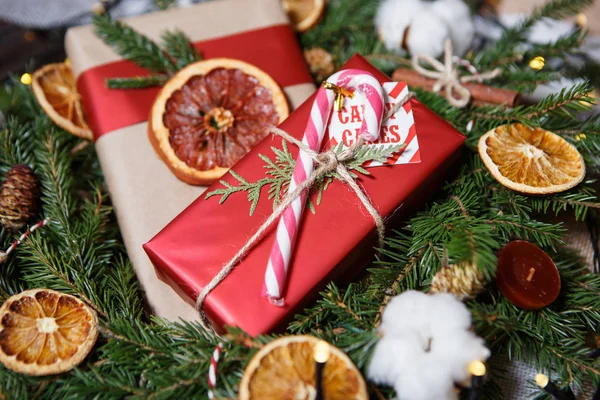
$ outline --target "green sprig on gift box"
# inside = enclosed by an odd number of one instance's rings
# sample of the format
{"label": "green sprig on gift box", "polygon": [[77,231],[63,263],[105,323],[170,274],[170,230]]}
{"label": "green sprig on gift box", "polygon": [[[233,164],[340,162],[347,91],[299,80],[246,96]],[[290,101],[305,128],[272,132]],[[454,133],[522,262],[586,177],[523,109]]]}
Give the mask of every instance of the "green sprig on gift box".
{"label": "green sprig on gift box", "polygon": [[112,89],[131,89],[161,86],[175,73],[191,63],[202,59],[185,34],[180,31],[165,31],[162,36],[162,50],[159,45],[120,21],[113,20],[108,14],[94,16],[93,21],[96,33],[103,41],[114,49],[118,54],[153,73],[147,76],[116,78],[107,79],[107,86]]}
{"label": "green sprig on gift box", "polygon": [[[273,209],[277,208],[285,194],[293,174],[296,161],[289,151],[287,143],[284,139],[281,150],[275,147],[270,147],[275,155],[275,161],[262,154],[258,155],[265,163],[265,177],[253,182],[249,182],[233,170],[229,172],[240,184],[233,185],[224,180],[219,180],[224,188],[214,190],[206,194],[205,199],[220,195],[219,204],[225,202],[230,195],[240,192],[246,192],[250,206],[249,214],[253,215],[261,195],[262,188],[268,185],[268,199],[273,201]],[[370,175],[369,171],[362,166],[367,162],[374,161],[383,163],[401,149],[405,144],[400,145],[378,146],[364,146],[357,152],[355,157],[345,165],[354,179],[358,177],[354,171],[364,175]],[[332,171],[317,180],[314,190],[317,194],[316,205],[320,204],[324,192],[334,179],[341,179],[337,172]],[[339,155],[344,149],[343,142],[330,150]],[[315,206],[309,197],[308,205],[313,215],[315,212]]]}
{"label": "green sprig on gift box", "polygon": [[[92,145],[73,153],[79,141],[52,124],[36,103],[29,88],[16,81],[0,90],[0,110],[9,118],[0,133],[0,171],[3,175],[14,163],[27,163],[36,171],[42,183],[43,205],[40,217],[51,218],[51,224],[31,237],[0,266],[0,301],[27,288],[43,286],[75,294],[100,312],[101,337],[87,361],[74,371],[54,377],[35,378],[17,374],[0,365],[0,398],[12,399],[113,398],[203,398],[208,389],[206,378],[212,351],[220,339],[202,331],[198,323],[170,323],[148,316],[143,308],[141,291],[123,247],[109,199],[101,184],[103,178]],[[563,301],[539,312],[523,311],[509,304],[492,284],[485,294],[467,303],[473,315],[475,332],[485,338],[495,355],[534,361],[540,371],[550,374],[555,382],[581,388],[588,379],[594,386],[600,382],[600,361],[589,359],[585,340],[588,332],[600,333],[600,277],[587,271],[580,257],[562,245],[566,230],[564,225],[545,220],[548,215],[571,213],[582,219],[600,209],[592,179],[565,193],[541,197],[525,196],[503,188],[491,177],[476,154],[468,154],[462,171],[419,213],[409,220],[404,228],[388,236],[379,260],[370,270],[364,281],[341,288],[330,283],[315,305],[304,310],[289,327],[288,332],[313,333],[344,349],[359,367],[365,369],[377,338],[375,330],[383,307],[392,296],[406,289],[427,290],[432,278],[442,264],[473,260],[488,277],[493,276],[496,250],[513,237],[525,238],[545,248],[557,264],[563,281]],[[418,99],[462,131],[473,118],[473,129],[466,133],[471,146],[489,129],[509,120],[522,120],[528,114],[534,114],[527,122],[556,132],[577,147],[585,158],[588,171],[600,172],[600,117],[589,115],[589,86],[577,85],[536,105],[510,110],[480,106],[458,111],[436,94],[419,91]],[[476,67],[485,69],[496,62],[505,68],[498,85],[531,91],[539,82],[551,81],[562,75],[551,64],[535,74],[528,66],[529,56],[544,54],[579,53],[580,36],[574,36],[524,53],[520,45],[533,24],[543,16],[562,17],[580,12],[589,0],[563,0],[551,2],[523,24],[506,32],[500,42],[470,57]],[[376,0],[331,0],[321,24],[299,37],[305,48],[322,47],[332,53],[339,66],[354,52],[378,55],[384,53],[372,26]],[[243,367],[258,348],[274,337],[251,338],[236,329],[226,335],[225,352],[219,365],[217,397],[235,398]],[[150,50],[134,48],[137,56],[162,59],[157,64],[165,77],[173,62],[151,45]],[[491,371],[496,374],[485,388],[484,399],[497,399],[502,396],[496,380],[504,371]],[[121,35],[112,22],[104,27],[113,31],[115,40],[145,45],[134,35]],[[397,65],[397,57],[385,54],[386,58],[370,58],[389,71]],[[394,398],[393,390],[370,386],[375,398]],[[595,68],[569,70],[575,76],[593,79]],[[0,238],[0,249],[5,249],[15,237]],[[274,188],[273,193],[284,191],[283,184]]]}

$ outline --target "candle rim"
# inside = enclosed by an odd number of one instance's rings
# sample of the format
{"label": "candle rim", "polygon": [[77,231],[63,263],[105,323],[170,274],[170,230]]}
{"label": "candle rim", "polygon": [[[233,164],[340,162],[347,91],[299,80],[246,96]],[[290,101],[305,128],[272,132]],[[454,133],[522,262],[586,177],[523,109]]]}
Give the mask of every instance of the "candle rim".
{"label": "candle rim", "polygon": [[[500,249],[497,254],[498,262],[498,266],[495,280],[498,287],[508,301],[518,307],[529,310],[537,310],[548,306],[559,298],[562,288],[562,281],[559,270],[554,261],[543,249],[530,241],[517,239],[509,242]],[[534,254],[538,256],[545,267],[545,273],[552,275],[553,280],[557,283],[558,289],[554,296],[549,296],[543,301],[537,299],[533,300],[529,297],[523,295],[523,291],[519,290],[519,286],[514,286],[508,285],[509,281],[514,281],[515,279],[511,268],[504,268],[500,265],[508,263],[510,258],[508,254],[513,248],[517,248],[522,245],[529,250],[529,255]]]}

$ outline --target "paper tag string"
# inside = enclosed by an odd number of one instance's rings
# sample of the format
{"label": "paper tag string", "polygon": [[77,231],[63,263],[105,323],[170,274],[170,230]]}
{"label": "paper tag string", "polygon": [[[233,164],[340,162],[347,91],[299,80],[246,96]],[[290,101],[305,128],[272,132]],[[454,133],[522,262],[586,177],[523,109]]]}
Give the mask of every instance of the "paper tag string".
{"label": "paper tag string", "polygon": [[[445,43],[444,64],[434,58],[424,55],[414,55],[411,61],[413,68],[419,73],[424,76],[436,80],[433,89],[436,93],[444,90],[446,98],[451,105],[456,107],[463,108],[469,103],[471,96],[470,91],[461,84],[476,81],[482,82],[499,76],[502,72],[499,67],[491,71],[464,76],[460,76],[458,68],[459,64],[454,62],[452,54],[453,53],[452,42],[448,39]],[[434,69],[432,70],[424,67],[423,63],[428,64]]]}
{"label": "paper tag string", "polygon": [[[334,156],[326,159],[323,153],[319,162],[317,152],[321,147],[323,138],[327,129],[329,118],[335,102],[338,112],[343,105],[343,98],[347,96],[353,96],[355,91],[359,94],[365,106],[363,122],[361,126],[359,136],[367,141],[374,141],[379,138],[383,113],[384,96],[381,84],[370,74],[361,70],[350,69],[341,71],[328,78],[317,92],[311,111],[295,166],[288,189],[288,193],[293,193],[300,184],[313,174],[315,161],[334,171],[338,162]],[[307,193],[304,191],[292,201],[291,206],[284,211],[277,226],[275,238],[265,272],[265,283],[263,289],[263,295],[267,296],[272,304],[283,306],[283,292],[285,288],[290,261],[297,238],[297,233],[306,203]],[[311,149],[311,153],[307,152],[305,148]]]}
{"label": "paper tag string", "polygon": [[[357,152],[361,150],[364,143],[363,137],[359,137],[354,145],[338,154],[330,150],[324,153],[317,153],[281,129],[271,127],[270,132],[281,137],[285,140],[294,143],[317,163],[317,169],[291,193],[286,194],[274,211],[229,261],[225,264],[219,272],[201,291],[196,301],[196,309],[199,313],[201,325],[208,331],[214,331],[209,322],[203,308],[205,300],[212,290],[218,286],[231,272],[263,235],[274,221],[278,219],[287,208],[305,191],[314,185],[317,180],[329,172],[336,171],[342,181],[350,186],[374,220],[378,236],[378,245],[382,247],[384,236],[384,221],[372,204],[367,196],[358,185],[345,166],[346,162],[354,159]],[[410,92],[404,97],[398,101],[385,117],[384,121],[390,118],[407,102],[414,97],[414,93]]]}
{"label": "paper tag string", "polygon": [[0,265],[4,261],[9,254],[16,249],[16,247],[22,243],[29,235],[41,227],[48,225],[49,221],[48,219],[45,219],[27,229],[23,234],[8,247],[4,254],[0,251]]}

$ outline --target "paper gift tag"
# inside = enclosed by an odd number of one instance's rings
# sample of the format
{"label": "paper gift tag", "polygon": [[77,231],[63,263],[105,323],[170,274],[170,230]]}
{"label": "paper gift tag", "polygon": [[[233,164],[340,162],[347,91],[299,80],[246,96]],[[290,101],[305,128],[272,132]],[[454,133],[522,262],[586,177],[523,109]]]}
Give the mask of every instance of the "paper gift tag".
{"label": "paper gift tag", "polygon": [[[393,116],[383,123],[379,140],[368,145],[375,146],[383,146],[405,144],[403,148],[387,160],[386,165],[417,163],[421,162],[419,146],[411,105],[408,101]],[[326,149],[336,146],[342,142],[346,148],[350,146],[355,142],[363,120],[363,106],[359,95],[352,98],[344,98],[344,108],[340,111],[334,110],[330,118],[326,139]],[[391,110],[398,101],[408,94],[408,88],[405,82],[385,82],[383,86],[385,97],[385,110]],[[370,162],[364,166],[373,167],[384,165],[378,162]]]}

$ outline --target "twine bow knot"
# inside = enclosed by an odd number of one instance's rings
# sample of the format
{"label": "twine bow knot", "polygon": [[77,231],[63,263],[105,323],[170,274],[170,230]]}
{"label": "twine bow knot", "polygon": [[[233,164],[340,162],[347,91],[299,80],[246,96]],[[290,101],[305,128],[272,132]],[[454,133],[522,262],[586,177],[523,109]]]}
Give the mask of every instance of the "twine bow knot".
{"label": "twine bow knot", "polygon": [[[453,52],[452,43],[449,39],[445,41],[444,64],[434,58],[426,55],[414,55],[411,61],[413,68],[419,73],[424,76],[436,80],[432,90],[437,93],[444,90],[446,98],[450,104],[456,107],[463,108],[469,103],[471,96],[470,91],[462,84],[467,82],[490,80],[500,75],[502,71],[498,68],[491,71],[471,75],[461,76],[458,69],[459,64],[453,58]],[[434,70],[423,67],[423,62],[430,65]]]}

